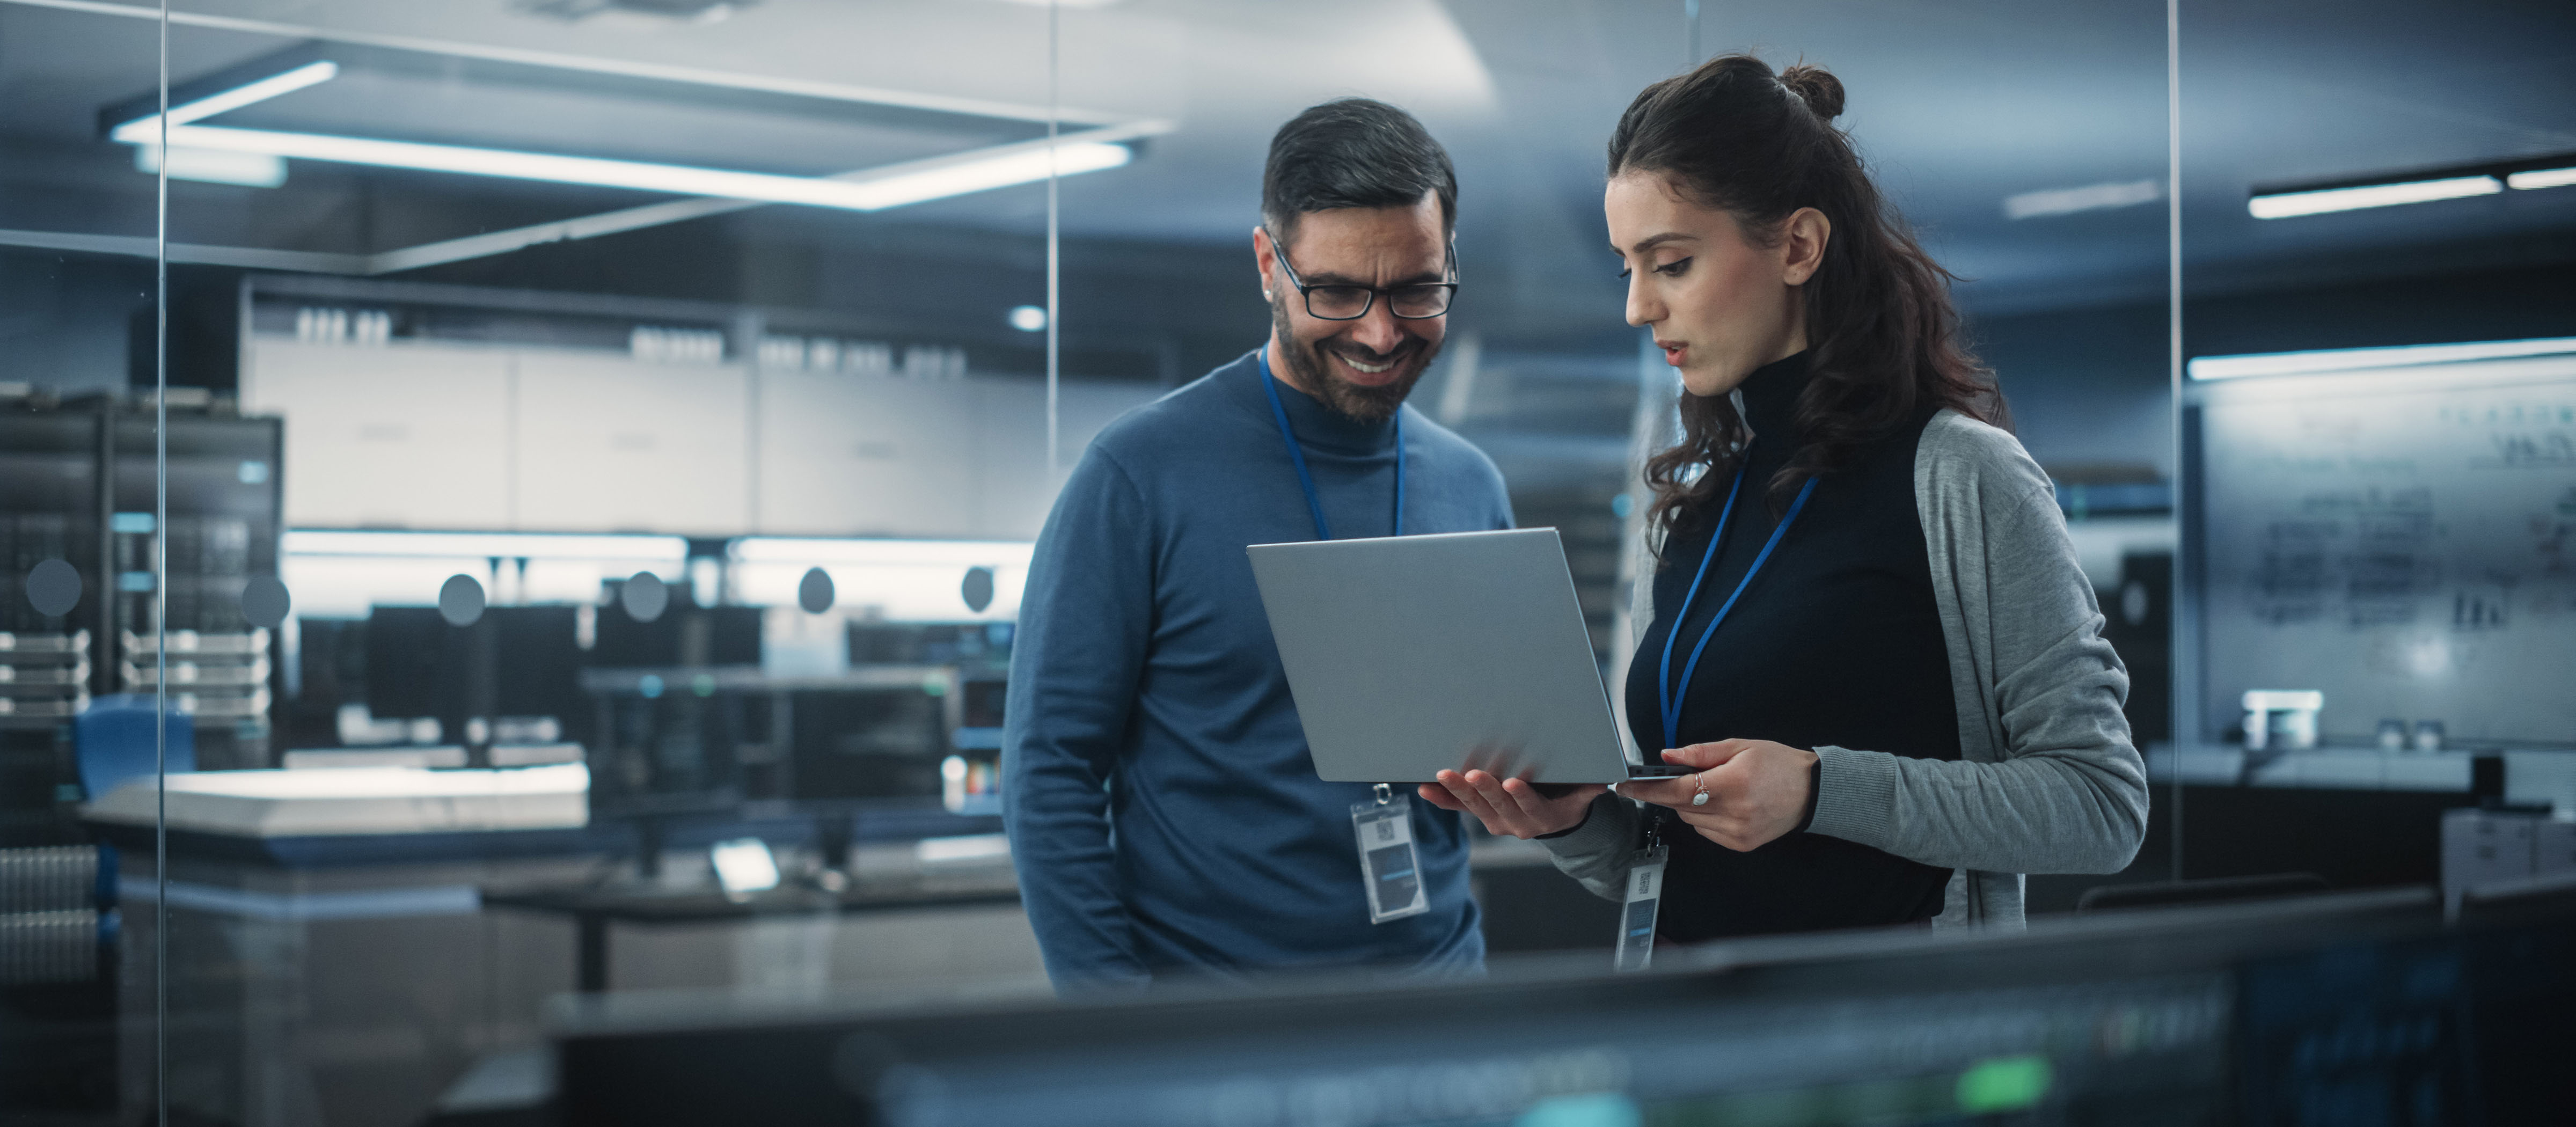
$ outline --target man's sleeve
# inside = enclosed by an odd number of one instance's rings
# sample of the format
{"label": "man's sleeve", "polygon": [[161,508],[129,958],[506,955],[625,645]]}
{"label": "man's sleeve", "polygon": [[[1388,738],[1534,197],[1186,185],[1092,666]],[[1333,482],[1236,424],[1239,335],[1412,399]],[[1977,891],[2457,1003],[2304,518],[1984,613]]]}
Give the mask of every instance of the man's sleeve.
{"label": "man's sleeve", "polygon": [[1140,493],[1115,461],[1096,446],[1087,452],[1063,489],[1036,545],[1021,604],[1007,692],[1003,758],[1005,819],[1023,899],[1051,978],[1060,989],[1144,984],[1150,975],[1136,952],[1131,923],[1120,894],[1108,809],[1110,780],[1116,770],[1148,646],[1152,622],[1156,536]]}

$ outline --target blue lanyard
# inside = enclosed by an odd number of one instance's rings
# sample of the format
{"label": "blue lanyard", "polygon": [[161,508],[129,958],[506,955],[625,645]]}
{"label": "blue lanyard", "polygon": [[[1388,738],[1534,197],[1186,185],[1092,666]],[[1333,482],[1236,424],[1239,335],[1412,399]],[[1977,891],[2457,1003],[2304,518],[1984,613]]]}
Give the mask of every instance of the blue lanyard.
{"label": "blue lanyard", "polygon": [[1670,679],[1673,647],[1708,570],[1722,544],[1726,528],[1746,471],[1741,466],[1730,488],[1718,525],[1679,611],[1675,615],[1662,654],[1657,680],[1666,749],[1679,747],[1677,731],[1683,701],[1679,691],[1689,684],[1707,644],[1770,556],[1813,492],[1817,480],[1812,477],[1806,482],[1735,589],[1717,611],[1689,655],[1679,684]]}
{"label": "blue lanyard", "polygon": [[[1333,539],[1317,490],[1276,388],[1267,359],[1267,344],[1258,351],[1263,386],[1299,480],[1320,541]],[[1399,407],[1394,419],[1395,461],[1395,485],[1393,535],[1402,536],[1405,455]]]}

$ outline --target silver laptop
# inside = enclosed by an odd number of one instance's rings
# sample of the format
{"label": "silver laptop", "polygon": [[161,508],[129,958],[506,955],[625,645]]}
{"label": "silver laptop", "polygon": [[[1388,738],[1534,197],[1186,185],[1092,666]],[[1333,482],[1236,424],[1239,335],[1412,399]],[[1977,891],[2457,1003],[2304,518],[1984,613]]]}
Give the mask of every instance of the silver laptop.
{"label": "silver laptop", "polygon": [[1327,782],[1430,783],[1438,771],[1477,768],[1548,784],[1603,783],[1686,774],[1687,768],[1632,763],[1603,685],[1558,534],[1542,529],[1255,545],[1247,550],[1318,773]]}

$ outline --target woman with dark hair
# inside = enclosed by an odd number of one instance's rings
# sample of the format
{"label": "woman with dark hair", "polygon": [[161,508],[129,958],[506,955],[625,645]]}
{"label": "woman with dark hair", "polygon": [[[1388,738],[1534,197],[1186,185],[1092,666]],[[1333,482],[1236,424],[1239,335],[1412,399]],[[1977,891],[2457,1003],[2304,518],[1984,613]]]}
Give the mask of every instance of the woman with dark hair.
{"label": "woman with dark hair", "polygon": [[1676,779],[1557,791],[1477,771],[1444,773],[1423,798],[1479,817],[1493,833],[1545,840],[1560,868],[1615,900],[1648,845],[1669,849],[1658,932],[1672,941],[1916,922],[2019,925],[2025,872],[2117,872],[2135,855],[2146,819],[2145,773],[2120,710],[2128,686],[2043,474],[2014,439],[1994,380],[1962,344],[1943,269],[1929,258],[1868,178],[1848,136],[1834,127],[1844,89],[1827,71],[1730,55],[1646,88],[1624,114],[1610,142],[1605,207],[1613,248],[1627,269],[1629,323],[1649,328],[1682,379],[1680,440],[1644,467],[1653,493],[1632,621],[1643,625],[1624,691],[1636,743],[1696,772]]}

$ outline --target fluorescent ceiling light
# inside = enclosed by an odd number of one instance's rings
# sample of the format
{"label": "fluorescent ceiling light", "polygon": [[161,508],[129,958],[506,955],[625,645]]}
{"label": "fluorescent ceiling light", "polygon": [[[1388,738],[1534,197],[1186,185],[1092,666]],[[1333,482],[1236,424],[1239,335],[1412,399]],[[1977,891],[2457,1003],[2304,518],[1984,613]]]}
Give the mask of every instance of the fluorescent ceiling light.
{"label": "fluorescent ceiling light", "polygon": [[2155,178],[2135,181],[2098,184],[2074,188],[2029,192],[2007,197],[2002,204],[2007,219],[2018,220],[2086,211],[2122,208],[2152,202],[2163,197],[2163,183]]}
{"label": "fluorescent ceiling light", "polygon": [[169,150],[166,162],[159,146],[151,144],[135,145],[135,165],[139,172],[159,173],[166,167],[169,177],[177,179],[268,188],[280,186],[288,176],[285,159],[268,155],[185,148]]}
{"label": "fluorescent ceiling light", "polygon": [[2269,354],[2195,358],[2188,363],[2189,376],[2195,381],[2205,381],[2251,377],[2336,372],[2516,358],[2576,353],[2576,338],[2561,338],[2378,348],[2310,351]]}
{"label": "fluorescent ceiling light", "polygon": [[[1043,146],[872,179],[800,177],[618,160],[316,134],[174,124],[166,133],[173,146],[375,166],[870,211],[1045,179],[1050,172],[1048,154]],[[1070,175],[1124,166],[1133,152],[1123,145],[1086,142],[1063,145],[1056,150],[1053,172]],[[118,128],[115,139],[139,143],[144,137],[126,135],[139,124]]]}
{"label": "fluorescent ceiling light", "polygon": [[283,549],[287,555],[322,556],[506,558],[590,560],[682,561],[688,556],[685,538],[668,536],[305,530],[289,530],[283,536]]}
{"label": "fluorescent ceiling light", "polygon": [[[301,66],[224,91],[170,108],[166,116],[172,126],[183,125],[318,84],[336,77],[340,69],[336,62],[323,60]],[[139,144],[157,143],[161,114],[153,114],[119,125],[110,134],[116,141]]]}
{"label": "fluorescent ceiling light", "polygon": [[2255,218],[2270,219],[2496,194],[2504,190],[2504,185],[2490,174],[2437,179],[2255,195],[2249,201],[2249,211]]}
{"label": "fluorescent ceiling light", "polygon": [[2534,170],[2511,173],[2506,177],[2509,187],[2519,190],[2531,190],[2556,187],[2576,186],[2576,167]]}
{"label": "fluorescent ceiling light", "polygon": [[1110,140],[1030,142],[824,177],[793,176],[642,162],[344,136],[199,125],[201,120],[331,80],[341,71],[338,62],[321,59],[118,124],[107,133],[114,141],[157,148],[150,155],[138,155],[138,165],[157,172],[162,162],[157,146],[170,145],[169,172],[174,177],[266,186],[283,182],[287,158],[436,172],[567,183],[700,197],[874,211],[1019,184],[1121,167],[1133,160],[1133,149]]}
{"label": "fluorescent ceiling light", "polygon": [[1026,541],[952,541],[932,540],[748,537],[734,541],[729,550],[732,559],[749,562],[774,562],[804,564],[923,564],[969,566],[1026,566],[1033,556],[1034,544]]}

